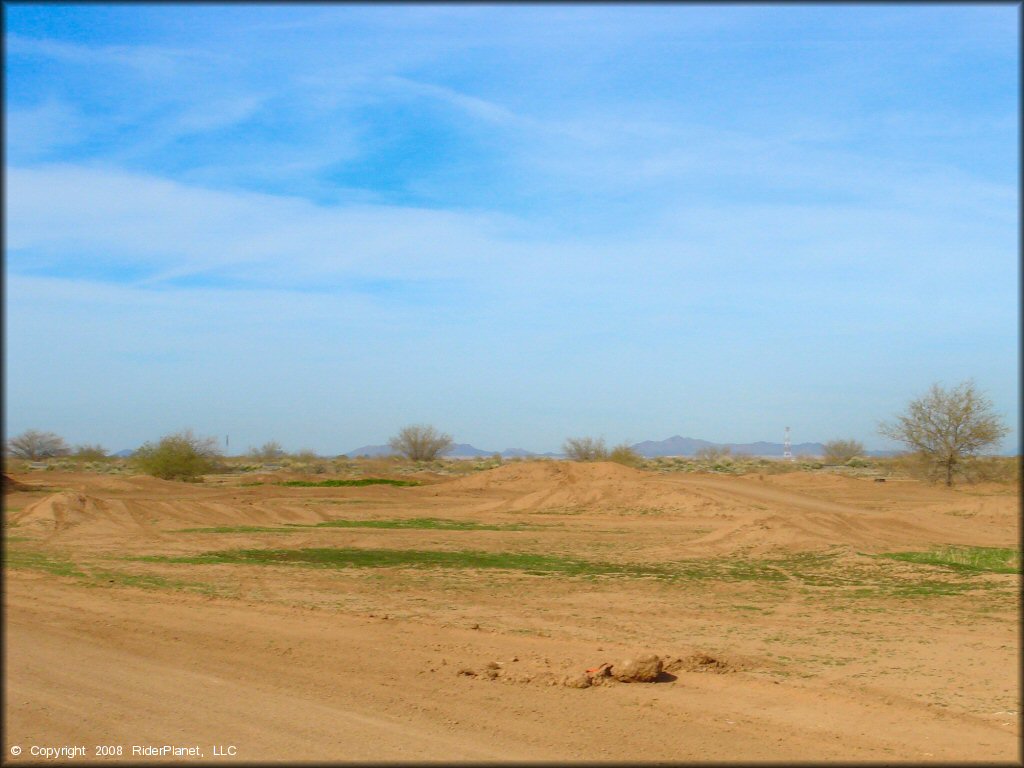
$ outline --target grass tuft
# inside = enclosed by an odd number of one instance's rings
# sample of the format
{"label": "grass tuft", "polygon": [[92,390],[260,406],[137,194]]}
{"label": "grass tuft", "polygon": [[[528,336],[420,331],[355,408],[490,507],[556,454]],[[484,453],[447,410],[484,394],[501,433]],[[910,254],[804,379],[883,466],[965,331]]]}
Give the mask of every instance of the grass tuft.
{"label": "grass tuft", "polygon": [[884,553],[877,556],[900,561],[939,566],[963,572],[978,572],[1016,574],[1021,573],[1020,553],[1017,549],[961,546],[947,546],[923,552],[906,552]]}

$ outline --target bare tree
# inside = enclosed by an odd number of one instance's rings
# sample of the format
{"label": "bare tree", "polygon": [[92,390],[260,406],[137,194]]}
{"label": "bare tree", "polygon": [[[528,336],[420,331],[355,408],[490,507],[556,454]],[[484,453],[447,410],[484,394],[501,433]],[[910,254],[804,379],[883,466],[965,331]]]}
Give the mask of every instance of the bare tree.
{"label": "bare tree", "polygon": [[566,439],[563,445],[563,451],[568,458],[578,461],[602,461],[608,459],[608,451],[602,438],[581,437]]}
{"label": "bare tree", "polygon": [[411,425],[405,427],[394,437],[389,440],[389,445],[396,453],[400,454],[413,461],[430,461],[436,459],[452,448],[453,440],[450,435],[438,432],[434,427],[426,425]]}
{"label": "bare tree", "polygon": [[942,472],[947,486],[952,486],[954,475],[968,459],[996,445],[1010,431],[993,411],[991,401],[976,389],[973,381],[966,381],[948,390],[934,383],[927,394],[911,402],[904,413],[897,416],[895,422],[884,422],[879,425],[880,434],[902,443]]}
{"label": "bare tree", "polygon": [[70,451],[64,439],[54,433],[29,429],[19,435],[9,439],[7,443],[7,451],[14,456],[33,461],[51,457],[67,455]]}
{"label": "bare tree", "polygon": [[829,441],[824,444],[825,453],[824,454],[825,463],[832,464],[843,464],[855,458],[864,454],[864,445],[855,439],[838,439]]}

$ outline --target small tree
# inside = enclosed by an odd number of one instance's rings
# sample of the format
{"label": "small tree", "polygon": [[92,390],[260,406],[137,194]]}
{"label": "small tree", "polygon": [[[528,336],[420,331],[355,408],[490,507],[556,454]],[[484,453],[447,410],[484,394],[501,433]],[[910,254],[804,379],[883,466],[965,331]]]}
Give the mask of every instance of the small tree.
{"label": "small tree", "polygon": [[994,446],[1008,433],[1008,429],[993,411],[991,401],[976,389],[973,381],[966,381],[948,390],[934,383],[927,394],[911,402],[904,413],[897,416],[895,422],[884,422],[879,425],[879,433],[905,445],[945,476],[945,484],[952,487],[954,474],[960,470],[965,461]]}
{"label": "small tree", "polygon": [[403,428],[398,434],[389,440],[389,445],[392,450],[412,461],[433,461],[451,449],[454,441],[450,435],[438,432],[434,427],[426,425],[411,425]]}
{"label": "small tree", "polygon": [[843,464],[859,456],[863,456],[864,448],[863,444],[856,440],[852,439],[837,439],[824,443],[825,452],[824,457],[826,464]]}
{"label": "small tree", "polygon": [[602,461],[608,459],[608,451],[602,438],[582,437],[578,438],[567,438],[563,445],[563,451],[568,458],[577,461]]}
{"label": "small tree", "polygon": [[134,453],[133,459],[142,471],[159,478],[193,481],[215,469],[220,457],[216,438],[200,438],[195,436],[190,429],[164,437],[156,444],[146,443]]}
{"label": "small tree", "polygon": [[29,429],[19,435],[9,439],[7,443],[7,451],[17,457],[33,461],[53,457],[67,455],[70,451],[64,439],[54,433]]}

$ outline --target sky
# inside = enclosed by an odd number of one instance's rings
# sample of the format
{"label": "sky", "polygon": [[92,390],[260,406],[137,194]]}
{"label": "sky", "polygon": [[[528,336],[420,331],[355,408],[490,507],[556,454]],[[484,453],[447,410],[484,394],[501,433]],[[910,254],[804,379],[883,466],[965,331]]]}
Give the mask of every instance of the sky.
{"label": "sky", "polygon": [[781,441],[788,425],[794,443],[853,438],[876,450],[897,447],[876,430],[933,385],[973,380],[1012,429],[1000,451],[1019,450],[1020,8],[1017,4],[697,5],[19,4],[4,4],[5,248],[5,431],[9,437],[31,427],[119,451],[185,428],[230,442],[230,454],[270,441],[331,456],[387,440],[406,424],[427,423],[483,450],[558,451],[566,437],[600,436],[610,445],[681,435],[719,442]]}

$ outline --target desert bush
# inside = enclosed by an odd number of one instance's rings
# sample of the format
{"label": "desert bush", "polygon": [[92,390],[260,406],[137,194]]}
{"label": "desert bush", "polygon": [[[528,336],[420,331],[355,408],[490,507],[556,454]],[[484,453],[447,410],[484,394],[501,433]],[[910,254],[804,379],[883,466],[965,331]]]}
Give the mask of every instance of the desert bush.
{"label": "desert bush", "polygon": [[837,465],[846,463],[855,458],[863,455],[864,451],[864,445],[855,439],[835,439],[825,443],[824,463],[828,464]]}
{"label": "desert bush", "polygon": [[293,462],[304,464],[312,464],[320,462],[321,460],[314,450],[307,448],[303,448],[289,455]]}
{"label": "desert bush", "polygon": [[567,458],[577,461],[600,461],[608,459],[608,452],[604,440],[600,438],[581,437],[579,438],[567,438],[563,445],[563,451]]}
{"label": "desert bush", "polygon": [[453,447],[453,440],[450,435],[438,432],[433,426],[425,425],[411,425],[403,428],[398,434],[389,440],[389,446],[397,453],[413,461],[434,461]]}
{"label": "desert bush", "polygon": [[634,450],[628,445],[624,443],[617,446],[612,449],[608,456],[608,460],[630,467],[639,467],[644,461],[643,457]]}
{"label": "desert bush", "polygon": [[54,433],[29,429],[19,435],[9,439],[6,446],[8,454],[31,461],[37,461],[42,459],[68,455],[70,451],[64,439]]}
{"label": "desert bush", "polygon": [[265,443],[258,448],[250,448],[247,454],[248,457],[257,462],[266,463],[275,462],[281,459],[285,456],[285,452],[282,446],[276,441],[271,440]]}
{"label": "desert bush", "polygon": [[214,471],[220,458],[216,438],[200,438],[195,436],[190,429],[161,438],[156,444],[147,443],[137,450],[133,457],[135,464],[145,473],[164,479],[194,481],[204,474]]}
{"label": "desert bush", "polygon": [[696,460],[719,463],[724,459],[731,456],[731,449],[723,446],[706,446],[697,450],[695,456]]}
{"label": "desert bush", "polygon": [[1018,482],[1020,478],[1021,461],[1020,457],[992,456],[967,457],[962,463],[960,468],[963,475],[969,482],[988,482],[1009,483]]}
{"label": "desert bush", "polygon": [[94,462],[101,462],[109,459],[110,457],[106,449],[98,444],[83,444],[75,447],[74,451],[72,455],[77,461]]}

